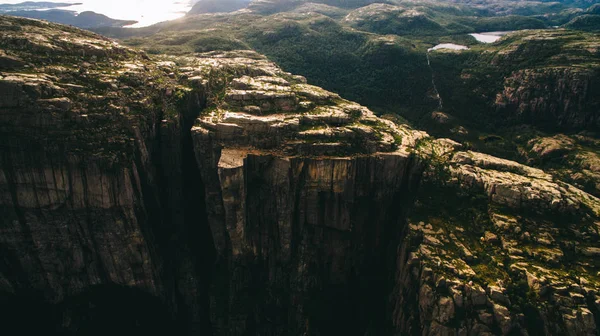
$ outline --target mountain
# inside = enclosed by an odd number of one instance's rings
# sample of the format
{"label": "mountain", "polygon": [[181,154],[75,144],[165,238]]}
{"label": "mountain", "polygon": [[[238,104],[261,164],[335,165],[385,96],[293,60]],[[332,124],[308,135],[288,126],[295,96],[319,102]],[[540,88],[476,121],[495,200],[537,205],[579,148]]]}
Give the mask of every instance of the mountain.
{"label": "mountain", "polygon": [[[111,334],[317,335],[322,334],[421,335],[584,335],[596,333],[600,284],[598,274],[600,199],[563,179],[551,166],[546,170],[479,152],[473,143],[432,136],[411,126],[399,116],[410,108],[379,116],[367,108],[282,69],[265,56],[251,50],[184,51],[212,36],[204,32],[155,35],[156,44],[164,47],[169,39],[180,38],[179,54],[147,54],[86,31],[41,21],[0,16],[0,207],[2,214],[0,241],[0,289],[7,326],[15,326],[24,333]],[[515,99],[528,103],[527,112],[536,111],[535,94],[552,106],[558,93],[573,101],[559,110],[556,127],[587,127],[594,118],[579,113],[596,101],[594,91],[579,96],[572,92],[585,85],[586,71],[595,71],[594,35],[560,30],[516,33],[488,47],[456,52],[419,52],[428,44],[350,30],[328,17],[310,16],[294,25],[297,13],[271,17],[276,39],[263,30],[265,50],[277,50],[277,40],[300,41],[298,33],[327,37],[333,30],[343,41],[329,49],[336,56],[343,44],[364,43],[364,53],[378,62],[419,58],[430,84],[432,71],[441,97],[450,104],[445,76],[477,80],[487,93],[486,76],[475,71],[491,58],[485,70],[512,71],[501,101]],[[530,141],[532,159],[548,159],[568,153],[594,153],[598,147],[591,132],[539,137]],[[546,43],[559,45],[574,69],[558,67],[564,60],[545,53],[529,60],[532,50],[545,50]],[[243,19],[251,14],[210,15],[198,24],[205,30],[209,19],[221,26],[223,17]],[[436,121],[460,123],[462,116],[453,108],[456,118],[435,110]],[[517,105],[508,115],[518,122],[520,113]],[[375,79],[397,69],[385,66]],[[186,24],[200,19],[191,17],[174,24]],[[249,34],[246,44],[262,38]],[[235,40],[221,31],[214,35]],[[340,66],[357,64],[349,58]]]}
{"label": "mountain", "polygon": [[248,6],[250,0],[200,0],[194,4],[194,5],[187,14],[189,15],[207,13],[230,12],[236,11],[244,8]]}
{"label": "mountain", "polygon": [[576,17],[563,26],[567,28],[585,31],[596,32],[600,31],[600,15],[581,15]]}

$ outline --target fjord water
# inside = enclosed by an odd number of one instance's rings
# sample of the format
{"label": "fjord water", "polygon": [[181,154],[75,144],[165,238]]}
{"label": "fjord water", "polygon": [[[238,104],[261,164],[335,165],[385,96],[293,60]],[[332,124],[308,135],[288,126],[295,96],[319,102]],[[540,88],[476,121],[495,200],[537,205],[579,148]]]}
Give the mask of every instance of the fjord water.
{"label": "fjord water", "polygon": [[[148,26],[159,22],[176,19],[185,15],[191,7],[193,1],[183,0],[65,0],[51,0],[50,2],[72,3],[75,5],[58,8],[77,12],[91,11],[102,14],[114,19],[129,20],[136,20],[138,23],[128,26],[132,28]],[[15,4],[23,2],[22,0],[0,0],[0,3]]]}

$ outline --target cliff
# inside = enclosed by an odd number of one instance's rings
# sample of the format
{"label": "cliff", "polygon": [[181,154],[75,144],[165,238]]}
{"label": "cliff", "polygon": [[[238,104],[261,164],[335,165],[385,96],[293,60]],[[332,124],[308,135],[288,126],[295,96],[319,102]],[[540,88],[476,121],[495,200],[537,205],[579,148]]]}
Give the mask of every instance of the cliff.
{"label": "cliff", "polygon": [[598,128],[598,84],[599,58],[597,36],[588,33],[560,30],[536,30],[515,32],[510,34],[491,46],[476,46],[470,50],[459,53],[431,53],[431,63],[440,95],[444,98],[445,110],[466,120],[473,119],[482,121],[470,123],[488,127],[508,126],[519,124],[528,124],[550,132],[562,131],[593,130]]}
{"label": "cliff", "polygon": [[217,252],[217,265],[211,288],[211,314],[215,334],[230,335],[249,334],[304,334],[355,333],[368,330],[379,332],[384,331],[385,319],[377,313],[384,307],[391,262],[388,252],[394,250],[401,233],[403,205],[410,199],[411,188],[418,179],[419,164],[407,150],[422,134],[377,118],[366,108],[342,99],[337,95],[307,84],[302,77],[289,76],[261,59],[239,66],[240,59],[224,59],[218,66],[234,74],[230,84],[214,102],[214,107],[202,113],[192,130],[197,161],[205,184],[208,219]]}
{"label": "cliff", "polygon": [[469,150],[453,140],[433,138],[406,125],[375,116],[369,109],[308,83],[303,77],[286,73],[263,56],[251,51],[214,52],[185,57],[165,56],[153,58],[93,34],[53,24],[1,16],[0,21],[0,133],[2,150],[0,188],[2,215],[0,290],[18,298],[35,289],[55,311],[46,329],[77,334],[94,328],[105,331],[118,319],[132,322],[131,333],[139,332],[142,325],[155,332],[157,320],[167,314],[164,332],[173,334],[258,335],[335,334],[374,335],[595,334],[598,314],[598,231],[600,199],[541,170]]}
{"label": "cliff", "polygon": [[98,285],[115,284],[143,289],[146,293],[160,298],[175,311],[187,306],[190,324],[201,324],[200,296],[194,294],[200,285],[193,255],[187,252],[185,221],[179,217],[183,215],[181,123],[178,105],[199,105],[199,96],[176,83],[172,73],[163,71],[160,64],[149,60],[144,54],[120,46],[100,36],[75,29],[43,22],[1,16],[0,92],[2,155],[1,161],[2,229],[1,247],[3,258],[0,280],[2,291],[22,295],[38,289],[49,302],[60,302]]}

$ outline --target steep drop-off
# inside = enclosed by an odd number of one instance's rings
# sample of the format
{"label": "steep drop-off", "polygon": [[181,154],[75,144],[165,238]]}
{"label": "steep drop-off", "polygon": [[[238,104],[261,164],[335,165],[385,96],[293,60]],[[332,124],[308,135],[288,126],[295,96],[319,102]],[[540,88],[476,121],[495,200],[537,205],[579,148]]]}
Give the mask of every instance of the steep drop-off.
{"label": "steep drop-off", "polygon": [[597,333],[600,280],[598,273],[600,200],[548,174],[544,171],[472,151],[449,139],[433,139],[425,133],[374,115],[369,109],[306,82],[305,78],[287,73],[253,51],[212,52],[186,57],[164,56],[157,60],[91,33],[38,21],[0,17],[0,136],[2,152],[0,188],[2,216],[0,240],[0,289],[14,306],[27,292],[37,291],[54,311],[48,322],[57,332],[76,334],[96,329],[109,334],[112,320],[133,321],[129,333],[153,330],[154,324],[133,311],[143,306],[152,318],[167,315],[165,325],[171,334],[258,335],[419,335],[460,335],[511,334],[585,335]]}
{"label": "steep drop-off", "polygon": [[[194,227],[206,222],[197,212],[191,220],[184,205],[182,142],[186,132],[181,130],[180,111],[199,110],[202,100],[200,94],[179,86],[155,63],[142,54],[90,33],[38,21],[2,17],[1,54],[2,165],[2,291],[18,294],[38,290],[51,302],[59,302],[97,285],[114,284],[136,287],[162,299],[164,304],[185,315],[183,330],[201,330],[207,328],[202,318],[206,304],[202,302],[202,270],[197,268],[197,259],[204,256],[191,253],[187,240]],[[205,234],[193,241],[208,242]]]}
{"label": "steep drop-off", "polygon": [[600,92],[599,73],[599,43],[596,35],[559,29],[555,30],[536,30],[517,32],[510,34],[491,46],[475,47],[470,50],[457,53],[447,52],[437,52],[430,55],[432,66],[436,75],[436,82],[441,95],[445,100],[445,111],[460,117],[470,124],[493,129],[499,126],[508,126],[518,124],[532,125],[548,131],[569,130],[598,129],[598,96]]}

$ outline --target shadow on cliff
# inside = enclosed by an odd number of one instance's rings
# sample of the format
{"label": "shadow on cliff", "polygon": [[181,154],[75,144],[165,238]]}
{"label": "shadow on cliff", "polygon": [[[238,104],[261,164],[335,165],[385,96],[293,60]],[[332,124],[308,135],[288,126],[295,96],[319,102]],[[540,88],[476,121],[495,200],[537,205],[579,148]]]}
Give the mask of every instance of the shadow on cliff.
{"label": "shadow on cliff", "polygon": [[162,300],[142,290],[118,285],[98,285],[76,295],[68,297],[61,303],[53,304],[45,300],[41,292],[27,291],[21,291],[16,294],[0,293],[0,321],[3,331],[3,335],[58,335],[62,336],[85,335],[161,335],[180,334],[177,326],[179,325]]}

